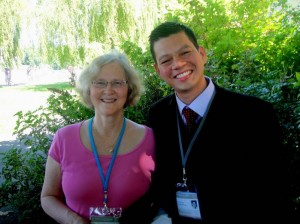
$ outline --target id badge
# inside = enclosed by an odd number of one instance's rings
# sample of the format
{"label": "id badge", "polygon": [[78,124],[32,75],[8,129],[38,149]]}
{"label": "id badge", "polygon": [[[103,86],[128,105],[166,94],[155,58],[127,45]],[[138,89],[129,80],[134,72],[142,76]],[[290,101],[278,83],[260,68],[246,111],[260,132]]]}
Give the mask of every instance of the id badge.
{"label": "id badge", "polygon": [[119,224],[119,220],[122,214],[122,208],[120,207],[115,208],[101,207],[91,207],[90,210],[90,216],[91,224]]}
{"label": "id badge", "polygon": [[[200,206],[196,191],[186,190],[181,187],[179,187],[176,193],[176,198],[178,211],[180,216],[185,217],[196,219],[202,219],[200,211]],[[192,188],[188,188],[186,189],[190,189]],[[177,187],[179,185],[178,183]]]}

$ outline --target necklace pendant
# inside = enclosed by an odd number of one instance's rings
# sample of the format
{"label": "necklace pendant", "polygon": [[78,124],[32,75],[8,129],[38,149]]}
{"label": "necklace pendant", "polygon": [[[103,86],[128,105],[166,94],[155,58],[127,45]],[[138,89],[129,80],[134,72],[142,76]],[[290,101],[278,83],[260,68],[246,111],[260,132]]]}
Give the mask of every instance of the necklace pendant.
{"label": "necklace pendant", "polygon": [[114,151],[114,145],[107,145],[109,146],[104,146],[103,149],[103,151],[107,153],[107,152],[112,154]]}

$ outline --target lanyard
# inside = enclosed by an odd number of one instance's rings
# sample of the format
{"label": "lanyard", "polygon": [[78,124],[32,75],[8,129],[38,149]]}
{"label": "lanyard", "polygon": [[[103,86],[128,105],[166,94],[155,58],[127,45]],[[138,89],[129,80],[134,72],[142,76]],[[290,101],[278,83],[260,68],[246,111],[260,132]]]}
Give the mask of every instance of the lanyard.
{"label": "lanyard", "polygon": [[109,180],[113,165],[115,161],[122,138],[125,131],[126,125],[126,120],[124,116],[123,125],[121,131],[118,138],[116,146],[115,146],[112,158],[110,162],[106,178],[104,175],[103,169],[100,162],[96,147],[93,136],[92,131],[92,125],[94,117],[92,117],[89,123],[88,127],[89,137],[93,152],[96,162],[100,175],[104,190],[104,206],[107,207],[107,203],[108,199],[107,197],[108,185]]}
{"label": "lanyard", "polygon": [[189,145],[185,155],[184,154],[182,143],[181,130],[180,131],[179,118],[180,120],[179,116],[178,109],[176,110],[177,114],[177,125],[179,144],[182,162],[183,174],[183,181],[185,185],[187,180],[186,176],[186,172],[185,169],[187,160],[191,150],[203,126],[207,116],[210,107],[215,95],[215,90],[209,102],[206,110],[202,119],[201,120],[199,125]]}

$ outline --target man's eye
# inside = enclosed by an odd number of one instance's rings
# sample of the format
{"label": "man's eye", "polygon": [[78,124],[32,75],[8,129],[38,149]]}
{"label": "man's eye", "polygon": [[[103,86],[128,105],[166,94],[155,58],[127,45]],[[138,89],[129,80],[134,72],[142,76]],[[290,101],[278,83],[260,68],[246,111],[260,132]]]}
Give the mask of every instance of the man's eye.
{"label": "man's eye", "polygon": [[182,52],[182,55],[186,55],[190,53],[192,51],[186,51]]}
{"label": "man's eye", "polygon": [[165,64],[171,61],[169,60],[171,59],[167,59],[162,61],[161,60],[161,64]]}

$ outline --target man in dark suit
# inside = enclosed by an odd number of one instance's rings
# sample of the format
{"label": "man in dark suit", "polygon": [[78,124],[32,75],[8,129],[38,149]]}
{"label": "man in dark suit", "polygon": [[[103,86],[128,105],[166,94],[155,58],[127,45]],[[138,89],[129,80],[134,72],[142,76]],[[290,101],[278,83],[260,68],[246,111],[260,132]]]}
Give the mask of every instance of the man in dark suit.
{"label": "man in dark suit", "polygon": [[[156,155],[156,171],[153,177],[152,192],[155,199],[154,206],[167,215],[173,224],[206,223],[276,223],[292,223],[292,217],[288,215],[288,202],[285,184],[285,168],[283,158],[282,134],[275,111],[271,104],[255,97],[235,93],[220,87],[204,74],[204,67],[207,61],[207,56],[204,48],[198,45],[195,35],[190,28],[182,24],[171,22],[165,22],[156,27],[151,33],[149,38],[151,51],[156,71],[161,78],[174,89],[175,93],[160,100],[151,106],[149,113],[149,124],[154,130],[157,148]],[[190,115],[186,118],[182,111],[187,107],[196,112],[195,126],[189,132],[187,125]],[[196,213],[190,209],[190,200],[196,200],[200,212]]]}

